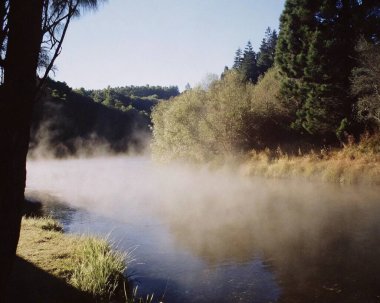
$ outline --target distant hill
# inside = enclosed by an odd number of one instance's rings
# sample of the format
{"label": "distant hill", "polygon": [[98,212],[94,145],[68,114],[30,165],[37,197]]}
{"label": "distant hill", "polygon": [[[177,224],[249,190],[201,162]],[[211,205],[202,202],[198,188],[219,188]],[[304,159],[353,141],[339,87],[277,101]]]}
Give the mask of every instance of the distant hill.
{"label": "distant hill", "polygon": [[114,153],[133,151],[138,152],[143,150],[151,134],[150,125],[150,116],[151,110],[157,103],[170,98],[179,94],[178,87],[140,86],[135,86],[112,88],[108,88],[101,90],[87,90],[83,89],[73,90],[64,82],[54,81],[49,79],[42,95],[35,108],[31,131],[30,153],[35,155],[39,153],[61,157],[80,153],[93,154],[103,148]]}
{"label": "distant hill", "polygon": [[180,94],[177,86],[164,87],[158,86],[151,86],[147,85],[145,86],[132,86],[116,87],[114,88],[110,87],[100,90],[88,90],[81,88],[76,90],[77,93],[90,98],[94,100],[95,102],[124,111],[131,107],[132,107],[139,111],[144,111],[150,114],[151,108],[161,100],[167,100]]}

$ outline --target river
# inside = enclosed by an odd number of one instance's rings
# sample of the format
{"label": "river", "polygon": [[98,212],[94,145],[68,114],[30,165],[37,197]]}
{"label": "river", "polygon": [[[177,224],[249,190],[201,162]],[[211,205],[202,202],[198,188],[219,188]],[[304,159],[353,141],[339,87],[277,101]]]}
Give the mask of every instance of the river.
{"label": "river", "polygon": [[128,274],[133,282],[139,285],[139,294],[154,293],[155,299],[173,303],[186,302],[380,302],[380,194],[378,188],[333,185],[303,181],[271,180],[256,178],[245,178],[228,168],[216,170],[182,165],[160,166],[143,157],[28,161],[27,194],[29,199],[42,201],[46,212],[60,220],[68,233],[91,234],[106,236],[116,244],[118,249],[132,252],[135,260],[128,265]]}

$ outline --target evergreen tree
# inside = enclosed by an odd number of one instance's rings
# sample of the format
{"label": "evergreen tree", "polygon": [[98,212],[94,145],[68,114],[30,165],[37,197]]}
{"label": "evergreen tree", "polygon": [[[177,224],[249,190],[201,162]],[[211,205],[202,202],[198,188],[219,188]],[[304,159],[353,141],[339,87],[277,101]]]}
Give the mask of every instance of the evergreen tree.
{"label": "evergreen tree", "polygon": [[262,41],[259,52],[257,55],[257,65],[259,72],[260,75],[263,75],[269,68],[273,66],[274,62],[275,55],[275,51],[278,37],[277,32],[269,27],[268,27],[265,33],[265,36]]}
{"label": "evergreen tree", "polygon": [[244,51],[242,63],[240,69],[242,73],[243,79],[245,82],[249,81],[253,83],[257,81],[259,74],[257,64],[257,59],[256,54],[253,50],[252,44],[249,40]]}
{"label": "evergreen tree", "polygon": [[235,55],[233,67],[235,69],[240,69],[242,64],[243,58],[243,54],[241,48],[239,47],[235,53]]}
{"label": "evergreen tree", "polygon": [[[355,65],[354,57],[355,45],[359,35],[364,35],[373,39],[378,39],[379,26],[378,26],[380,5],[378,1],[340,0],[333,1],[321,0],[287,0],[280,21],[280,32],[276,52],[276,61],[284,78],[282,89],[282,95],[294,108],[296,112],[294,127],[325,139],[330,137],[335,133],[339,136],[352,119],[352,112],[354,99],[349,95],[349,78],[352,69]],[[368,25],[369,20],[372,25]]]}

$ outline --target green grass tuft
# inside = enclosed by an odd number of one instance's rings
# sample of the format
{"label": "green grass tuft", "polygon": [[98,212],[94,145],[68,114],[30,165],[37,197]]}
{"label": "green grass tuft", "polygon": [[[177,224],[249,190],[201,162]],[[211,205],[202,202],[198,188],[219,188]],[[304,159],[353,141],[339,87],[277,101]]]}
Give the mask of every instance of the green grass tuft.
{"label": "green grass tuft", "polygon": [[75,287],[90,294],[96,298],[105,299],[111,298],[124,280],[123,273],[127,267],[125,262],[127,255],[119,252],[112,249],[111,245],[105,240],[92,237],[84,237],[81,242],[76,251],[76,260],[73,273],[71,277],[71,284]]}

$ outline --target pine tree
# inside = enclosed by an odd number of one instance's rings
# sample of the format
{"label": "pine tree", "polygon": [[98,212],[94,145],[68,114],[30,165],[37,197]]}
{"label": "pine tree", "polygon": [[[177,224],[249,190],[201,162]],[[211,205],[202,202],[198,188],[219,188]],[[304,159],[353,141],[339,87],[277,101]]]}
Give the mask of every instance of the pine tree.
{"label": "pine tree", "polygon": [[256,54],[253,50],[252,44],[249,40],[244,50],[243,58],[240,70],[241,70],[242,75],[245,82],[249,81],[250,82],[254,83],[257,81],[259,74],[257,66],[257,59]]}
{"label": "pine tree", "polygon": [[275,55],[275,51],[278,37],[276,31],[274,30],[272,31],[270,27],[268,27],[265,33],[265,37],[263,39],[261,43],[260,49],[257,55],[257,65],[259,72],[260,75],[263,75],[269,68],[273,66],[274,62]]}
{"label": "pine tree", "polygon": [[373,22],[373,14],[369,14],[373,8],[380,8],[378,1],[340,0],[329,1],[325,0],[287,0],[280,21],[280,32],[276,50],[276,61],[284,78],[282,89],[282,96],[295,108],[296,114],[294,127],[324,139],[331,137],[334,133],[338,135],[344,131],[344,127],[348,125],[347,121],[352,121],[353,98],[349,94],[349,76],[356,63],[354,59],[355,45],[360,35],[372,36],[372,39],[377,39],[379,28],[374,26],[368,28],[367,20],[371,18],[371,24],[377,24],[379,13]]}
{"label": "pine tree", "polygon": [[235,69],[240,69],[242,64],[243,58],[243,54],[241,48],[239,47],[235,53],[235,55],[233,67]]}

